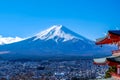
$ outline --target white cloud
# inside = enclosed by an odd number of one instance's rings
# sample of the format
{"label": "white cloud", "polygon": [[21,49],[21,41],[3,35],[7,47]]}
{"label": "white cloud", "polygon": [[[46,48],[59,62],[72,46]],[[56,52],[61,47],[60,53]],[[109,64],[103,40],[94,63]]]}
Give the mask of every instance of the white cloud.
{"label": "white cloud", "polygon": [[13,43],[16,42],[23,40],[25,39],[23,38],[17,37],[13,38],[15,37],[3,37],[1,34],[0,36],[0,45]]}

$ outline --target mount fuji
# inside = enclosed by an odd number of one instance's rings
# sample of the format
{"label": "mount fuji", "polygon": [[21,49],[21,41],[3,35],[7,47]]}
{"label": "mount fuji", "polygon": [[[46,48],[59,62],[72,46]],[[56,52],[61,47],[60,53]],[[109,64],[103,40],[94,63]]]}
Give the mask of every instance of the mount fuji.
{"label": "mount fuji", "polygon": [[1,45],[0,48],[0,58],[3,59],[15,60],[18,59],[45,59],[52,58],[50,59],[56,58],[77,57],[91,57],[102,56],[110,55],[110,53],[111,52],[107,51],[111,49],[111,47],[106,47],[100,48],[100,47],[95,45],[95,42],[88,39],[70,30],[64,26],[60,25],[54,25],[48,29],[41,32],[30,38],[17,42],[11,44]]}

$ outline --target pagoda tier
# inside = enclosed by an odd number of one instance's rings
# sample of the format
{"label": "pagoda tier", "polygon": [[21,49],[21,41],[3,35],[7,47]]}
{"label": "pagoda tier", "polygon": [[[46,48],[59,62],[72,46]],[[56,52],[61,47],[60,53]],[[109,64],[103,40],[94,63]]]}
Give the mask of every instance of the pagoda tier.
{"label": "pagoda tier", "polygon": [[108,65],[111,66],[116,66],[117,72],[112,72],[111,75],[115,80],[118,79],[120,79],[120,56],[118,56],[116,57],[106,58],[107,62]]}
{"label": "pagoda tier", "polygon": [[120,56],[116,56],[116,57],[107,58],[105,59],[109,62],[108,65],[113,66],[119,65],[120,63]]}
{"label": "pagoda tier", "polygon": [[119,46],[120,40],[120,30],[111,30],[113,31],[108,31],[108,33],[106,37],[97,39],[96,43],[97,45],[108,44],[118,44]]}

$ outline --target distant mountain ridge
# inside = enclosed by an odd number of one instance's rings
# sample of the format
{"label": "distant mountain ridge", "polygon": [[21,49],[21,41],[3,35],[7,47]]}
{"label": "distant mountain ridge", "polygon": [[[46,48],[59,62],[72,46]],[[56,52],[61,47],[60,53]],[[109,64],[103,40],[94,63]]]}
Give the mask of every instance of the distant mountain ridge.
{"label": "distant mountain ridge", "polygon": [[17,37],[3,37],[1,34],[0,37],[0,45],[10,44],[16,42],[24,40],[23,38]]}
{"label": "distant mountain ridge", "polygon": [[[4,45],[0,46],[0,50],[1,54],[0,57],[4,59],[33,59],[50,58],[62,58],[70,56],[72,57],[74,56],[79,57],[90,57],[103,56],[110,55],[110,51],[109,50],[113,48],[109,47],[105,47],[101,48],[100,47],[95,45],[94,41],[92,41],[70,30],[64,26],[60,25],[54,25],[48,29],[39,33],[32,37],[19,42],[14,43],[6,45]],[[9,53],[2,54],[2,52],[6,52],[5,51]]]}

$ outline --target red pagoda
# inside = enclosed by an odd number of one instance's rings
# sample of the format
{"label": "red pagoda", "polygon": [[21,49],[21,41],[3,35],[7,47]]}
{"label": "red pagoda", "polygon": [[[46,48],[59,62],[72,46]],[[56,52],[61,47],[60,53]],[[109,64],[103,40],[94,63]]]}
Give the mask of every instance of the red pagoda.
{"label": "red pagoda", "polygon": [[116,72],[112,72],[111,75],[114,79],[120,80],[120,30],[112,30],[108,31],[107,37],[106,35],[104,38],[97,39],[96,44],[97,45],[110,44],[114,44],[118,46],[118,50],[116,50],[112,51],[112,56],[111,57],[96,59],[94,59],[94,63],[100,65],[105,65],[106,64],[110,66],[115,66],[117,71]]}

